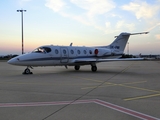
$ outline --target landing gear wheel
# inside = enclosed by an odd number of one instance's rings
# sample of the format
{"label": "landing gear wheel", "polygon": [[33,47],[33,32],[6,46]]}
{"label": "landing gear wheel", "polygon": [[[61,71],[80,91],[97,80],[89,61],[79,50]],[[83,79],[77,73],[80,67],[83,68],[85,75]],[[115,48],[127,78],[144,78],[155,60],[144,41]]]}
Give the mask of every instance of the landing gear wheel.
{"label": "landing gear wheel", "polygon": [[26,68],[23,73],[24,74],[33,74],[30,70],[29,68]]}
{"label": "landing gear wheel", "polygon": [[92,66],[91,68],[92,72],[96,72],[97,70],[97,66]]}
{"label": "landing gear wheel", "polygon": [[79,70],[80,68],[79,64],[78,66],[77,64],[75,67],[75,70]]}

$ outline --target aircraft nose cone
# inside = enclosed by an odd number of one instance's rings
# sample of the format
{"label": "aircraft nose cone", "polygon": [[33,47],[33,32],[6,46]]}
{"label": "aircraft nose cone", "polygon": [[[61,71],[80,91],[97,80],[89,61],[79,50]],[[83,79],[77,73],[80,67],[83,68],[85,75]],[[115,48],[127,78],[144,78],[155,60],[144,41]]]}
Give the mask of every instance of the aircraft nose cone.
{"label": "aircraft nose cone", "polygon": [[12,62],[11,58],[10,60],[7,61],[8,64],[11,64]]}
{"label": "aircraft nose cone", "polygon": [[18,58],[14,58],[10,59],[8,62],[7,60],[8,64],[16,65],[18,62]]}
{"label": "aircraft nose cone", "polygon": [[13,58],[12,60],[11,58],[10,60],[6,62],[9,64],[13,64],[14,62]]}

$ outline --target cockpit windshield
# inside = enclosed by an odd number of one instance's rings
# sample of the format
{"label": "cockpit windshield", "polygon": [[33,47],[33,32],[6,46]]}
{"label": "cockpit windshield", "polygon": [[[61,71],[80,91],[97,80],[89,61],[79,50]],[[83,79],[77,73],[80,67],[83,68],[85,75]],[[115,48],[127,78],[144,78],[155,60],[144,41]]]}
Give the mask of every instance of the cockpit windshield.
{"label": "cockpit windshield", "polygon": [[38,47],[40,48],[36,48],[36,49],[31,52],[33,53],[47,53],[51,52],[51,48],[47,47]]}

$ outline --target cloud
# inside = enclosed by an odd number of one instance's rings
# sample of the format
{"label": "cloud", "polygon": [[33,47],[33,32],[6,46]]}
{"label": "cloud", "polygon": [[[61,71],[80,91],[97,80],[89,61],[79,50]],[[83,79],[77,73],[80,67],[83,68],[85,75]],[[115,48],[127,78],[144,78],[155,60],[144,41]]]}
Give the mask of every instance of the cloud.
{"label": "cloud", "polygon": [[20,1],[27,2],[32,1],[30,0],[22,0]]}
{"label": "cloud", "polygon": [[18,0],[20,6],[22,6],[28,2],[33,1],[31,0]]}
{"label": "cloud", "polygon": [[111,12],[111,16],[114,17],[122,18],[122,16],[118,14],[112,13]]}
{"label": "cloud", "polygon": [[110,28],[111,23],[110,22],[106,22],[106,24],[105,22],[106,28]]}
{"label": "cloud", "polygon": [[[150,23],[152,24],[149,23],[153,17],[154,17],[155,21],[159,21],[159,18],[154,16],[159,15],[158,11],[160,10],[160,6],[158,1],[153,4],[148,3],[143,1],[139,1],[137,0],[133,1],[128,4],[122,5],[120,8],[122,9],[115,9],[116,7],[116,2],[115,4],[113,0],[46,0],[46,2],[45,6],[64,17],[66,17],[72,19],[81,23],[88,26],[92,26],[96,29],[103,31],[106,33],[121,31],[133,31],[136,29],[136,25],[139,25],[140,20],[142,25],[143,25],[147,23],[146,27],[151,28],[149,29],[153,29],[158,25],[153,25],[157,23],[158,22]],[[125,18],[123,14],[119,14],[124,12],[124,10],[132,12],[136,17],[139,21],[139,22],[134,23],[130,20],[124,19]]]}
{"label": "cloud", "polygon": [[121,7],[124,11],[125,10],[130,11],[135,14],[136,18],[139,19],[144,18],[142,19],[151,18],[155,15],[158,14],[158,13],[160,9],[160,5],[156,4],[152,5],[147,3],[143,1],[136,1],[132,2],[128,3],[130,4],[124,5]]}
{"label": "cloud", "polygon": [[[105,28],[105,23],[104,21],[104,26],[100,26],[97,20],[99,20],[97,16],[99,15],[103,15],[115,8],[115,3],[111,0],[71,0],[67,1],[61,0],[46,0],[46,2],[45,6],[51,9],[55,12],[59,13],[61,16],[70,18],[75,20],[83,24],[87,25],[92,26],[97,29],[102,30],[106,29]],[[82,11],[80,13],[76,14],[76,11],[70,12],[67,10],[72,9],[73,6],[76,7]]]}
{"label": "cloud", "polygon": [[160,22],[155,25],[149,28],[147,31],[150,31],[154,29],[159,26],[160,26]]}
{"label": "cloud", "polygon": [[127,30],[133,31],[135,28],[135,24],[131,23],[127,23],[123,20],[119,21],[118,21],[116,25],[116,29],[129,29]]}
{"label": "cloud", "polygon": [[91,17],[98,14],[105,14],[105,13],[110,11],[111,10],[115,8],[115,3],[111,0],[71,0],[72,3],[83,9],[87,11],[88,16],[92,16]]}
{"label": "cloud", "polygon": [[[109,11],[113,9],[114,7],[115,9],[115,3],[111,0],[70,0],[70,4],[71,3],[84,10],[86,10],[86,12],[87,14],[92,16],[100,14],[104,14]],[[64,2],[64,0],[46,0],[46,2],[45,6],[51,9],[55,12],[57,12],[61,10],[64,10],[63,12],[65,12],[65,9],[64,7],[67,6],[67,2]]]}
{"label": "cloud", "polygon": [[124,21],[118,21],[116,25],[116,28],[120,28],[124,25]]}
{"label": "cloud", "polygon": [[28,2],[32,0],[30,0],[18,0],[21,2]]}
{"label": "cloud", "polygon": [[160,40],[160,34],[155,35],[155,38],[158,40]]}
{"label": "cloud", "polygon": [[45,6],[51,9],[55,12],[59,12],[59,11],[63,10],[64,6],[66,5],[65,2],[64,2],[61,0],[47,0]]}

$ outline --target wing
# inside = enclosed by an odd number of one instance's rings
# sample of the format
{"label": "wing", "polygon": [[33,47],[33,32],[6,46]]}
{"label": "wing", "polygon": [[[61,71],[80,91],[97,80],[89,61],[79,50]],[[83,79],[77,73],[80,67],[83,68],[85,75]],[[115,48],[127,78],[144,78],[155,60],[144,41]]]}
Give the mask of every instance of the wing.
{"label": "wing", "polygon": [[99,62],[105,62],[118,61],[140,61],[145,59],[143,58],[132,58],[118,59],[101,59],[89,58],[85,59],[87,58],[80,58],[82,59],[77,59],[73,60],[73,63],[86,63]]}

